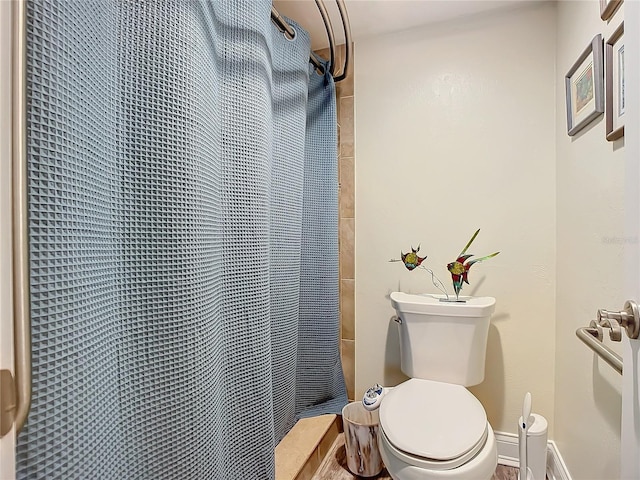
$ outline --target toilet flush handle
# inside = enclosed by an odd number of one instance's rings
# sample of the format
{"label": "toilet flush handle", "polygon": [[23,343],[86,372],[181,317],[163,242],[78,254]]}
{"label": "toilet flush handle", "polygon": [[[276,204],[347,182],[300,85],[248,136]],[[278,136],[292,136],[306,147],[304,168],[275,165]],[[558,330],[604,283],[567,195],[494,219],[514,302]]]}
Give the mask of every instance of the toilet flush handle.
{"label": "toilet flush handle", "polygon": [[394,315],[392,318],[393,321],[399,324],[402,324],[402,319],[398,316]]}

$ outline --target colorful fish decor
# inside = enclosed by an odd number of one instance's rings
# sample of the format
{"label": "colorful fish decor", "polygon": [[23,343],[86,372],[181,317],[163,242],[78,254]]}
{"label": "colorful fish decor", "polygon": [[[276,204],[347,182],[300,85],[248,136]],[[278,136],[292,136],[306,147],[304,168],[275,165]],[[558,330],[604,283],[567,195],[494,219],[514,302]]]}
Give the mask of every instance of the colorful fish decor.
{"label": "colorful fish decor", "polygon": [[411,248],[411,252],[405,254],[401,252],[401,258],[406,268],[410,271],[414,270],[416,267],[420,266],[423,261],[427,258],[427,256],[423,257],[419,257],[417,253],[418,253],[420,249],[420,245],[415,249]]}
{"label": "colorful fish decor", "polygon": [[433,285],[443,293],[448,300],[448,295],[444,286],[440,280],[435,275],[433,271],[422,264],[422,262],[428,257],[419,257],[418,253],[420,249],[420,245],[416,248],[411,247],[411,252],[405,253],[401,252],[401,259],[391,259],[390,262],[403,262],[403,263],[407,270],[412,271],[419,268],[427,271],[431,276]]}
{"label": "colorful fish decor", "polygon": [[492,258],[499,254],[501,252],[497,252],[475,259],[466,261],[474,255],[465,253],[475,239],[481,229],[478,229],[463,249],[454,262],[450,262],[446,267],[451,274],[454,289],[457,299],[462,288],[464,282],[469,284],[468,275],[469,270],[473,264]]}

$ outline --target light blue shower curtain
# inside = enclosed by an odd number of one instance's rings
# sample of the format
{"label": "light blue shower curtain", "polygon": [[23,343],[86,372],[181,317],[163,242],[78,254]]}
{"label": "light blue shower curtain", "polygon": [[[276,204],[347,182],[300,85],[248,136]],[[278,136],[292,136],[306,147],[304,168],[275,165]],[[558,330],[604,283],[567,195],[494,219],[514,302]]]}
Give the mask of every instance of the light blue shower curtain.
{"label": "light blue shower curtain", "polygon": [[334,85],[331,77],[317,74],[308,64],[309,38],[299,26],[294,41],[287,40],[269,21],[269,0],[162,1],[28,1],[28,138],[33,374],[33,404],[18,443],[17,461],[19,478],[269,479],[274,477],[273,448],[299,417],[338,411],[347,401],[338,350],[337,164]]}

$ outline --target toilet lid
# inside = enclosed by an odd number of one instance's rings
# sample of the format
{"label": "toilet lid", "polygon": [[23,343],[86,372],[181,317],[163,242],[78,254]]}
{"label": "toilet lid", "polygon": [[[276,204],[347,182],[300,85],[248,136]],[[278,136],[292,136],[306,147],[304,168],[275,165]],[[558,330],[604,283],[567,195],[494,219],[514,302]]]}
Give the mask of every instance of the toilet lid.
{"label": "toilet lid", "polygon": [[384,396],[379,409],[381,427],[390,442],[397,448],[412,455],[443,461],[458,458],[473,450],[486,437],[487,425],[486,414],[482,405],[467,389],[461,386],[427,380],[411,379],[391,390]]}

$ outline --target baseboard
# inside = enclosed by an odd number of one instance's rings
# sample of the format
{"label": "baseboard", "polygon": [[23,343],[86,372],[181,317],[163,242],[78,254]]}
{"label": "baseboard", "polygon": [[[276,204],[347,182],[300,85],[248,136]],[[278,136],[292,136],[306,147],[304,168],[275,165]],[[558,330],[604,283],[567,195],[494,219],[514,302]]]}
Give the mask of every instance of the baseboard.
{"label": "baseboard", "polygon": [[518,467],[519,465],[519,458],[518,439],[517,435],[511,434],[509,433],[495,432],[498,452],[498,462],[503,465]]}
{"label": "baseboard", "polygon": [[[518,439],[517,435],[508,433],[496,432],[495,434],[498,452],[498,460],[500,464],[516,467],[519,467],[519,458]],[[547,476],[548,480],[572,480],[567,468],[554,441],[547,441]]]}

